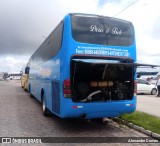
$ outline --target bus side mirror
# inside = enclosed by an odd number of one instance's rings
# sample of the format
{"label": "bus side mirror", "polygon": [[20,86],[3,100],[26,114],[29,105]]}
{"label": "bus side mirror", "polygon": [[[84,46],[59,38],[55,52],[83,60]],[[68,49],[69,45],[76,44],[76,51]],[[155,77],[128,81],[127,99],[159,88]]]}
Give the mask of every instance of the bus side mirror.
{"label": "bus side mirror", "polygon": [[28,67],[26,67],[25,70],[25,74],[29,74],[29,72],[30,68]]}

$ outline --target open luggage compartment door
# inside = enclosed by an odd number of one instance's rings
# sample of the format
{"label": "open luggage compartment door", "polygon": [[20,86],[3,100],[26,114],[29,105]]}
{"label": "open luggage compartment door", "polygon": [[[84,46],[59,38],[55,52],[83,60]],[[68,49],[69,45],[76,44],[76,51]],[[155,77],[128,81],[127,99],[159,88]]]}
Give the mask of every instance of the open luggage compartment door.
{"label": "open luggage compartment door", "polygon": [[71,80],[72,96],[72,100],[76,102],[96,102],[101,101],[122,100],[130,100],[133,98],[134,88],[134,74],[135,72],[133,64],[133,59],[124,57],[97,57],[85,56],[83,59],[82,56],[75,56],[77,57],[72,57],[71,62]]}

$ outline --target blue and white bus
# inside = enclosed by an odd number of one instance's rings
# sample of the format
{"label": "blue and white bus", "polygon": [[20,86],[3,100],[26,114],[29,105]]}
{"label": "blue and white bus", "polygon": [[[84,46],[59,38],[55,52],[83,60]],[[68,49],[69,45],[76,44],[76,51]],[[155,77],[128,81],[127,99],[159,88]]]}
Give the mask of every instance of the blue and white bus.
{"label": "blue and white bus", "polygon": [[30,70],[28,90],[32,95],[42,103],[42,110],[44,115],[47,115],[48,110],[54,114],[62,118],[73,118],[96,119],[101,119],[105,117],[116,117],[126,113],[131,113],[136,109],[136,71],[133,65],[136,61],[136,49],[134,28],[131,22],[115,18],[96,15],[82,14],[72,13],[74,14],[68,14],[58,25],[31,57],[29,61]]}

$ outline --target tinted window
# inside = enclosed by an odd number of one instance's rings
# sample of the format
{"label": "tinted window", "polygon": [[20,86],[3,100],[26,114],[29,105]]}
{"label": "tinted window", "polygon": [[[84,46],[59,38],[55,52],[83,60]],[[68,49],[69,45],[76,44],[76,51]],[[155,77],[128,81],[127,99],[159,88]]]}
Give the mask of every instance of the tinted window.
{"label": "tinted window", "polygon": [[148,84],[148,82],[144,80],[139,79],[138,78],[137,83],[142,84]]}
{"label": "tinted window", "polygon": [[32,56],[30,60],[30,65],[33,66],[37,65],[43,62],[47,61],[56,55],[59,50],[61,47],[62,38],[63,28],[63,22],[61,22],[55,29],[47,38],[42,44],[36,51]]}
{"label": "tinted window", "polygon": [[116,46],[128,46],[132,45],[134,36],[134,32],[133,27],[131,23],[127,21],[125,21],[118,19],[106,17],[91,17],[71,15],[72,33],[73,38],[78,42],[93,44],[107,45]]}
{"label": "tinted window", "polygon": [[52,33],[51,35],[51,39],[53,42],[53,50],[54,48],[53,52],[53,56],[54,54],[55,56],[61,47],[62,37],[63,25],[63,24],[62,21]]}

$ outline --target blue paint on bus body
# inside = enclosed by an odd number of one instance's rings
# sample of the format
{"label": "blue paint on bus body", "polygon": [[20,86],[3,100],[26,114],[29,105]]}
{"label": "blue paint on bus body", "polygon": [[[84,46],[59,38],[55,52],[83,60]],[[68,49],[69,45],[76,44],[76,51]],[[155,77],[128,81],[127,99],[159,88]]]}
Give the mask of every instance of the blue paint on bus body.
{"label": "blue paint on bus body", "polygon": [[[33,61],[32,59],[34,55],[31,56],[30,63],[29,86],[29,89],[32,95],[34,95],[40,102],[42,98],[43,93],[46,98],[46,105],[49,110],[53,113],[62,118],[78,118],[85,114],[87,119],[95,118],[110,117],[116,117],[122,114],[126,113],[130,113],[134,111],[136,107],[136,95],[130,100],[123,100],[105,101],[91,102],[87,103],[77,102],[73,102],[71,98],[65,98],[63,94],[63,84],[64,80],[70,78],[70,68],[71,56],[76,54],[85,55],[110,56],[123,57],[123,56],[132,58],[136,63],[136,51],[135,38],[131,46],[110,46],[93,44],[83,43],[78,42],[74,40],[72,36],[71,23],[71,16],[67,15],[63,21],[63,29],[62,42],[61,46],[56,54],[52,57],[47,60],[43,60],[36,64],[38,65],[31,65]],[[35,64],[39,61],[39,56],[38,59],[34,59]]]}

